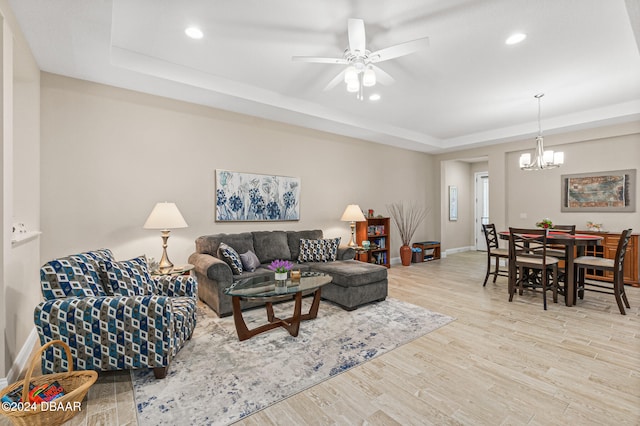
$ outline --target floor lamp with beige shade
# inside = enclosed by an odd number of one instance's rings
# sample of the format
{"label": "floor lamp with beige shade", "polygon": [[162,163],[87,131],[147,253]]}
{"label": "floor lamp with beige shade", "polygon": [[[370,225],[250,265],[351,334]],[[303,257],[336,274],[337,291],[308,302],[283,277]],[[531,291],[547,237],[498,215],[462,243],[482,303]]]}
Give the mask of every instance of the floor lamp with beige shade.
{"label": "floor lamp with beige shade", "polygon": [[179,228],[187,228],[187,224],[175,203],[167,202],[162,202],[156,204],[146,221],[143,227],[145,229],[160,229],[163,242],[163,250],[162,257],[159,264],[159,272],[163,274],[170,273],[174,265],[169,259],[167,253],[167,243],[170,233],[170,229]]}

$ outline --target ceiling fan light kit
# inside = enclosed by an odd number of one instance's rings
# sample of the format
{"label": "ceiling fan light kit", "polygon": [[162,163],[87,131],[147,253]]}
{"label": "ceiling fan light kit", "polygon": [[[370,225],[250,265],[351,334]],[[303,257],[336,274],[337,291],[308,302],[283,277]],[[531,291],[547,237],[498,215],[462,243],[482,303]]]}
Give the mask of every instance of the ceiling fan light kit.
{"label": "ceiling fan light kit", "polygon": [[348,19],[348,35],[349,45],[345,50],[342,58],[332,58],[297,56],[292,57],[293,61],[316,63],[324,63],[346,65],[348,66],[325,87],[325,90],[329,90],[336,86],[342,79],[343,73],[347,92],[352,93],[357,93],[356,97],[360,100],[364,100],[364,87],[373,87],[379,82],[390,85],[394,81],[392,77],[374,64],[380,62],[408,55],[421,49],[428,41],[426,37],[396,45],[373,52],[366,49],[366,39],[364,21],[360,19]]}
{"label": "ceiling fan light kit", "polygon": [[366,87],[371,87],[375,86],[376,82],[376,76],[374,71],[372,67],[368,66],[366,70],[364,71],[363,76],[363,85]]}

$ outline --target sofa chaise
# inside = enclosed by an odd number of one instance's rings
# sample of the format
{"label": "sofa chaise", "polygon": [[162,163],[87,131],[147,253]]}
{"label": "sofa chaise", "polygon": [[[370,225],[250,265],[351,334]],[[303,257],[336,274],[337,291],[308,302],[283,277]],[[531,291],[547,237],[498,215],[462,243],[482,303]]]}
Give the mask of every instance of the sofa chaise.
{"label": "sofa chaise", "polygon": [[[295,262],[295,268],[304,271],[327,273],[332,276],[333,281],[322,288],[322,298],[337,304],[347,310],[352,310],[363,304],[386,299],[387,293],[387,268],[378,265],[356,261],[354,248],[339,247],[339,239],[324,239],[322,230],[306,230],[304,231],[261,231],[232,234],[218,234],[199,237],[195,242],[196,250],[189,258],[189,263],[193,265],[199,288],[199,297],[221,317],[230,315],[232,311],[231,297],[223,292],[236,281],[259,275],[271,275],[275,273],[267,268],[271,261],[279,259]],[[254,255],[257,259],[255,270],[249,270],[237,264]],[[259,304],[254,302],[242,302],[242,310]],[[328,253],[325,249],[332,249],[334,253]],[[227,247],[232,248],[230,257]],[[240,257],[234,261],[233,257]]]}

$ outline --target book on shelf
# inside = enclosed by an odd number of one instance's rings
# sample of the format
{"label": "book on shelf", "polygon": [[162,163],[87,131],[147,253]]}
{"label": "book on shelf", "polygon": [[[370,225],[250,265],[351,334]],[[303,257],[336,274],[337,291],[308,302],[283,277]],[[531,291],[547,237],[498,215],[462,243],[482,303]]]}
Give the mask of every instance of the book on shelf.
{"label": "book on shelf", "polygon": [[386,247],[386,239],[383,237],[379,238],[375,238],[372,240],[373,244],[377,245],[377,248],[380,249],[385,249]]}
{"label": "book on shelf", "polygon": [[374,263],[381,265],[383,265],[387,263],[387,253],[385,252],[378,252],[380,253],[376,253],[373,255]]}
{"label": "book on shelf", "polygon": [[367,227],[367,231],[368,235],[372,236],[379,235],[384,235],[385,233],[385,226],[383,225],[370,225]]}

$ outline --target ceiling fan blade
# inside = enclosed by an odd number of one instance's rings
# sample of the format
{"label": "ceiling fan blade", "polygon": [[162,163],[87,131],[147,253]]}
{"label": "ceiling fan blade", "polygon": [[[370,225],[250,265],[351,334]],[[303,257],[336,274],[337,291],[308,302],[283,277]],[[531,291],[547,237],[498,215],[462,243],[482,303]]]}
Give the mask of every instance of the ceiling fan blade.
{"label": "ceiling fan blade", "polygon": [[324,91],[326,91],[330,90],[336,86],[340,83],[344,81],[344,76],[346,69],[342,71],[337,75],[325,86]]}
{"label": "ceiling fan blade", "polygon": [[388,47],[371,53],[369,57],[372,63],[380,62],[411,54],[429,45],[429,41],[428,37],[418,39],[414,40]]}
{"label": "ceiling fan blade", "polygon": [[292,61],[300,62],[317,63],[341,64],[348,64],[347,60],[343,58],[330,58],[322,57],[300,56],[293,56]]}
{"label": "ceiling fan blade", "polygon": [[361,54],[365,54],[366,40],[364,22],[362,19],[348,19],[348,29],[349,47],[352,53],[356,54],[356,51]]}
{"label": "ceiling fan blade", "polygon": [[376,80],[382,84],[386,85],[390,85],[394,83],[395,79],[390,75],[379,67],[374,65],[372,65],[373,70],[374,69],[376,76]]}

